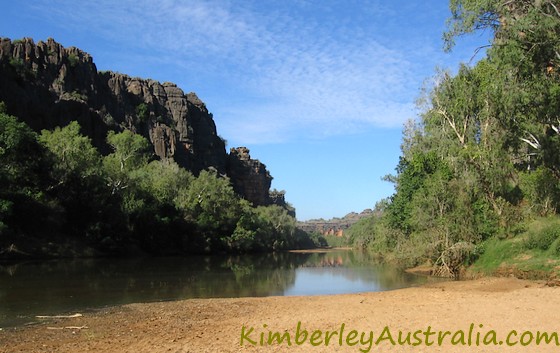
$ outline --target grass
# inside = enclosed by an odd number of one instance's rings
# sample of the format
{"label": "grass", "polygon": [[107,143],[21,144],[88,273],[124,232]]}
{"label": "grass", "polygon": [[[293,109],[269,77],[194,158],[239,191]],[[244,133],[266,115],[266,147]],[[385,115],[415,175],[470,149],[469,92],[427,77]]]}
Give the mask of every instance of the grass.
{"label": "grass", "polygon": [[524,278],[553,278],[560,277],[560,217],[549,217],[545,218],[539,218],[526,223],[524,231],[513,238],[507,239],[491,238],[483,243],[483,253],[471,267],[471,272],[489,275],[506,275],[510,274]]}

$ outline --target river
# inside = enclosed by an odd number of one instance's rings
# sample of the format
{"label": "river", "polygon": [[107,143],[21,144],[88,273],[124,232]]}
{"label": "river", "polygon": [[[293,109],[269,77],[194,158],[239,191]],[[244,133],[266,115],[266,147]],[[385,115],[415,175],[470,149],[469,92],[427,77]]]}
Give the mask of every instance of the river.
{"label": "river", "polygon": [[79,259],[30,262],[0,266],[0,327],[19,325],[36,321],[35,315],[54,315],[87,311],[109,306],[138,302],[165,301],[192,298],[247,297],[307,295],[323,295],[390,290],[418,285],[426,282],[427,278],[403,272],[391,266],[381,265],[368,253],[350,250],[329,250],[322,252],[300,253],[293,252],[255,255],[223,256],[195,256],[176,258],[96,259]]}

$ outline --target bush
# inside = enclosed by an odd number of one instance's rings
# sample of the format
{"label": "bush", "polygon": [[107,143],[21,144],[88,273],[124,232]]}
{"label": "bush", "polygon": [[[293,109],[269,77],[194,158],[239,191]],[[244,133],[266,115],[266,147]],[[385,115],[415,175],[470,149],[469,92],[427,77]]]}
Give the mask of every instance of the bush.
{"label": "bush", "polygon": [[345,235],[341,236],[329,235],[328,235],[323,237],[327,243],[327,246],[332,247],[347,247],[345,246],[351,245],[347,236]]}
{"label": "bush", "polygon": [[539,232],[531,232],[524,244],[525,248],[530,249],[536,249],[545,250],[549,249],[552,244],[560,237],[560,227],[556,225],[552,225],[545,228]]}
{"label": "bush", "polygon": [[315,232],[309,233],[301,229],[296,228],[293,235],[293,243],[291,247],[293,249],[308,249],[323,248],[329,246],[326,239],[321,233]]}
{"label": "bush", "polygon": [[560,195],[559,182],[550,169],[540,166],[536,170],[520,174],[520,182],[523,193],[529,202],[530,210],[537,215],[544,216],[556,213],[560,202]]}
{"label": "bush", "polygon": [[68,56],[68,60],[70,67],[76,67],[79,63],[80,59],[79,58],[76,54],[69,54]]}
{"label": "bush", "polygon": [[145,103],[140,103],[136,108],[136,115],[138,118],[140,122],[145,122],[148,120],[149,114],[149,108],[147,104]]}
{"label": "bush", "polygon": [[552,249],[552,254],[556,256],[560,256],[560,238],[558,238],[550,247],[551,251]]}

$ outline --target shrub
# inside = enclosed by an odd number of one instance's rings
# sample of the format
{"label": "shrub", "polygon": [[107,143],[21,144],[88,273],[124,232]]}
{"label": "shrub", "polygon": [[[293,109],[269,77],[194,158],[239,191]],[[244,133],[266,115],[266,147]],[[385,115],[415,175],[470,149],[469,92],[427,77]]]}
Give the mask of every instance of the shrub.
{"label": "shrub", "polygon": [[68,60],[70,67],[76,67],[78,65],[79,61],[79,57],[77,55],[73,54],[69,54],[68,56]]}
{"label": "shrub", "polygon": [[524,244],[527,249],[538,249],[545,250],[549,249],[552,244],[560,237],[560,227],[553,225],[545,228],[539,232],[531,232]]}
{"label": "shrub", "polygon": [[141,122],[146,122],[149,116],[149,108],[147,104],[145,103],[140,103],[136,108],[136,115]]}
{"label": "shrub", "polygon": [[552,244],[550,248],[552,251],[553,255],[560,256],[560,238],[559,238]]}
{"label": "shrub", "polygon": [[21,76],[25,76],[27,73],[27,69],[23,60],[24,59],[11,57],[9,60],[9,64],[13,69],[17,75]]}

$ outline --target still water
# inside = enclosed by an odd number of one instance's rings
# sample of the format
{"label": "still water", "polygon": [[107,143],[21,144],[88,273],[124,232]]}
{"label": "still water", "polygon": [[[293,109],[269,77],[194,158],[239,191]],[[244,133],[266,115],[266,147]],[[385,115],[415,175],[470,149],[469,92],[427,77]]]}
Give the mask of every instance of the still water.
{"label": "still water", "polygon": [[285,253],[233,256],[193,256],[185,258],[89,259],[21,263],[12,265],[0,265],[0,327],[23,324],[35,321],[35,316],[82,312],[106,306],[138,302],[164,301],[191,298],[278,296],[335,294],[391,290],[425,283],[426,278],[406,273],[389,266],[377,264],[369,254],[350,250],[337,250],[318,253]]}

